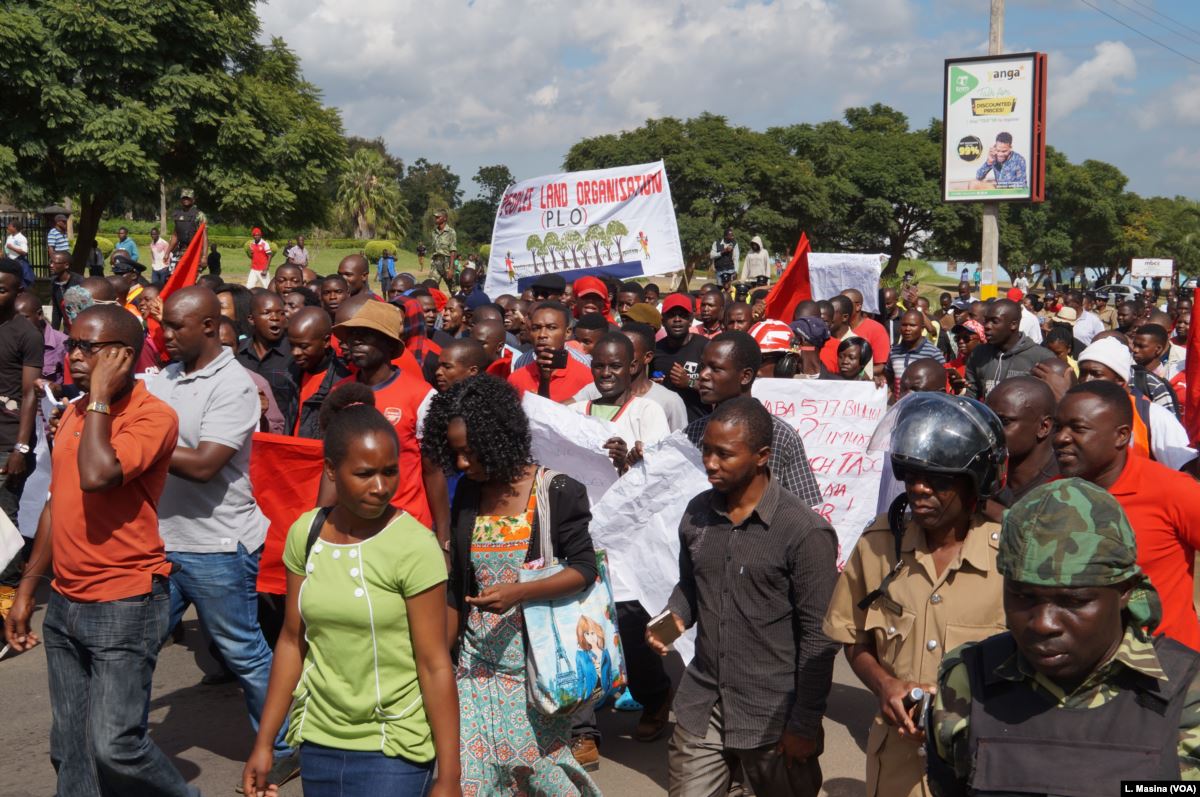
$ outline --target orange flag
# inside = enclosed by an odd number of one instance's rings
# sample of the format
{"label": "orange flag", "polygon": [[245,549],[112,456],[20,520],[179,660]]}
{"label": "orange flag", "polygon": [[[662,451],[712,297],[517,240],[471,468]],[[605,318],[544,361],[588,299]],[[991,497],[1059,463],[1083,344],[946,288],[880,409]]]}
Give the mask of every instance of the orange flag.
{"label": "orange flag", "polygon": [[1193,305],[1188,334],[1186,360],[1186,399],[1184,411],[1184,422],[1192,446],[1200,444],[1200,286],[1193,291]]}
{"label": "orange flag", "polygon": [[173,292],[183,287],[194,285],[199,275],[202,261],[206,247],[206,222],[202,222],[184,253],[179,260],[171,276],[160,292],[160,297],[163,301]]}
{"label": "orange flag", "polygon": [[323,443],[319,440],[256,432],[253,436],[250,464],[250,476],[253,492],[260,508],[270,523],[260,560],[256,591],[279,595],[286,594],[286,570],[281,560],[288,531],[297,518],[315,507],[323,469]]}
{"label": "orange flag", "polygon": [[791,323],[794,310],[799,303],[812,298],[809,270],[808,256],[811,249],[807,236],[802,232],[794,254],[784,271],[779,282],[771,289],[766,299],[765,318]]}

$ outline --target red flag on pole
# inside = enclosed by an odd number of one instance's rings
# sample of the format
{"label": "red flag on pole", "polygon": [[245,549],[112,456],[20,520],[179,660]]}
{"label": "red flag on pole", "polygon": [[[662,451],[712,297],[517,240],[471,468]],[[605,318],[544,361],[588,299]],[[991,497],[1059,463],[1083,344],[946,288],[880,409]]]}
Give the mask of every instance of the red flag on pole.
{"label": "red flag on pole", "polygon": [[206,247],[206,222],[202,222],[184,253],[177,263],[174,271],[160,292],[160,297],[163,301],[173,292],[183,287],[194,285],[199,275]]}
{"label": "red flag on pole", "polygon": [[1190,443],[1194,446],[1200,443],[1200,286],[1193,290],[1193,305],[1188,334],[1186,360],[1186,399],[1184,413],[1184,420]]}
{"label": "red flag on pole", "polygon": [[765,318],[779,320],[790,324],[796,306],[801,302],[812,298],[809,270],[808,255],[811,248],[806,234],[802,233],[793,256],[783,273],[780,280],[770,291],[766,299]]}
{"label": "red flag on pole", "polygon": [[260,559],[257,591],[273,594],[286,594],[286,570],[281,560],[287,534],[292,524],[304,513],[315,507],[323,470],[323,441],[263,433],[254,433],[250,461],[250,476],[253,492],[260,508],[269,521],[269,528]]}

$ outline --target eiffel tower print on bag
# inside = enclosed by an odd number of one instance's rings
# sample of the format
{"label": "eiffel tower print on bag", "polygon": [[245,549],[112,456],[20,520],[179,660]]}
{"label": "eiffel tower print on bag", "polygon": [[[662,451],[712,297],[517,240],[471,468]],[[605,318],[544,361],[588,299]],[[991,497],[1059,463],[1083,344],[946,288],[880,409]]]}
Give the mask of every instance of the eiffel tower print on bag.
{"label": "eiffel tower print on bag", "polygon": [[[596,550],[598,577],[594,583],[575,595],[550,600],[525,602],[522,606],[525,624],[526,643],[527,695],[530,703],[541,713],[548,715],[571,714],[588,705],[596,705],[609,695],[622,690],[626,682],[624,662],[616,621],[616,610],[609,581],[607,559],[603,551]],[[538,534],[542,559],[527,563],[519,573],[521,583],[543,579],[563,571],[563,566],[552,549],[549,493],[551,481],[558,473],[543,468],[539,470],[536,483]]]}

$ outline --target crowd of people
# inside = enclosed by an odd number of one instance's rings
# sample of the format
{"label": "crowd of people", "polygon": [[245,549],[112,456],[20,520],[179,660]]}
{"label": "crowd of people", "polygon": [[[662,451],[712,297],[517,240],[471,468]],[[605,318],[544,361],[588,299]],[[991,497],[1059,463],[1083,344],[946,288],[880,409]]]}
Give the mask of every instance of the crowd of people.
{"label": "crowd of people", "polygon": [[[61,795],[197,795],[148,734],[147,709],[157,657],[193,606],[225,678],[239,684],[255,739],[237,790],[264,796],[298,775],[306,795],[593,795],[603,744],[594,715],[606,693],[586,687],[577,710],[549,715],[534,705],[524,607],[577,597],[601,577],[585,485],[536,461],[522,396],[528,392],[612,424],[604,450],[622,480],[674,434],[696,446],[711,488],[691,498],[679,527],[679,578],[666,606],[643,606],[620,576],[640,563],[608,557],[626,686],[612,696],[618,708],[640,711],[634,738],[665,747],[671,795],[818,795],[823,727],[838,648],[879,705],[866,742],[868,795],[1113,792],[1119,779],[1200,779],[1200,625],[1192,596],[1200,533],[1200,460],[1183,424],[1190,298],[1149,293],[1109,308],[1106,296],[1071,290],[980,301],[965,280],[934,307],[911,286],[881,289],[874,315],[860,290],[796,303],[779,319],[759,241],[743,265],[758,284],[734,286],[735,246],[712,248],[721,283],[665,294],[653,283],[540,274],[518,295],[488,296],[474,267],[451,272],[456,252],[442,218],[432,260],[437,278],[423,282],[384,263],[354,253],[323,277],[309,267],[303,242],[271,273],[269,244],[254,236],[263,265],[247,288],[210,273],[174,290],[115,259],[110,276],[77,276],[64,252],[53,252],[49,319],[11,256],[0,260],[0,505],[13,523],[33,473],[48,473],[50,487],[33,537],[0,575],[6,642],[19,653],[43,643],[51,692],[51,755]],[[890,403],[870,446],[885,453],[876,518],[845,553],[831,524],[814,510],[822,494],[800,434],[751,395],[758,378],[874,382]],[[256,433],[318,441],[319,485],[292,513],[275,546],[250,475]],[[679,633],[695,628],[695,654],[675,685],[663,663]],[[258,575],[274,567],[286,583],[265,593]],[[536,581],[521,576],[551,561],[562,568]],[[581,663],[598,684],[610,658]],[[37,600],[47,600],[40,634],[31,622]],[[581,621],[580,640],[603,631]]]}

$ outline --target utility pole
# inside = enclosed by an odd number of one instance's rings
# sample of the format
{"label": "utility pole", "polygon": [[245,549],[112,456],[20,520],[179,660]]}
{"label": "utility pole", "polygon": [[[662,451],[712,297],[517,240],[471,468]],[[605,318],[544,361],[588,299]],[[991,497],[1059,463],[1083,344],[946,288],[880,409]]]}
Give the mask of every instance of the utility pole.
{"label": "utility pole", "polygon": [[[997,297],[999,226],[999,202],[989,201],[983,203],[982,218],[981,281],[980,298],[984,300]],[[989,42],[988,55],[1000,55],[1003,50],[1003,35],[1005,0],[991,0],[990,7]]]}

